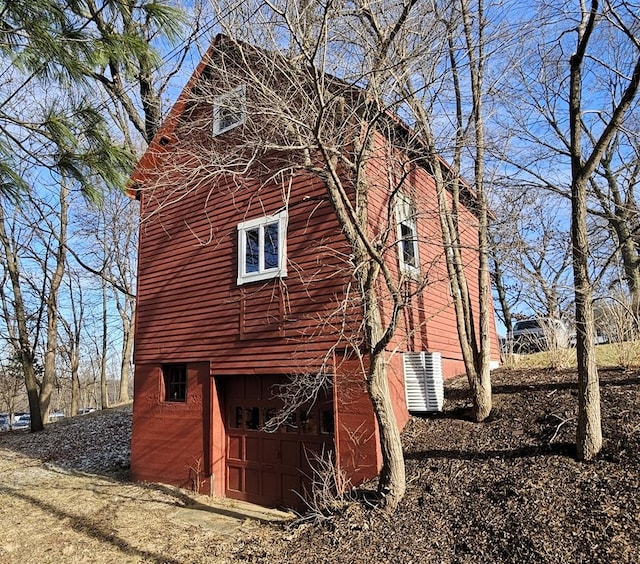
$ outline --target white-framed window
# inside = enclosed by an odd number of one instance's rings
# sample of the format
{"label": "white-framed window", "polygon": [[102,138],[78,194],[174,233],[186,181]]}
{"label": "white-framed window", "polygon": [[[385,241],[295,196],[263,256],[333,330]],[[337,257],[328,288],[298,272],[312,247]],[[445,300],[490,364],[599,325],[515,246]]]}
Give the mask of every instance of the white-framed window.
{"label": "white-framed window", "polygon": [[213,106],[213,136],[219,135],[236,127],[244,123],[246,114],[246,85],[240,85],[232,90],[216,97]]}
{"label": "white-framed window", "polygon": [[241,285],[246,283],[270,278],[286,276],[286,247],[287,213],[284,211],[274,215],[259,218],[240,223],[237,227],[238,233],[238,273],[237,284]]}
{"label": "white-framed window", "polygon": [[395,206],[397,229],[397,236],[400,268],[402,273],[414,276],[418,274],[420,266],[418,250],[417,214],[413,200],[409,197],[400,193],[397,197]]}

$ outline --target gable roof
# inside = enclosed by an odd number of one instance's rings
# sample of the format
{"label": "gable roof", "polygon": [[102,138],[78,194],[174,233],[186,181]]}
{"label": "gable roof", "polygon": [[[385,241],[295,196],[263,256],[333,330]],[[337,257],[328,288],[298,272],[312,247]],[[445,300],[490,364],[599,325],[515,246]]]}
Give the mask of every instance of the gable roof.
{"label": "gable roof", "polygon": [[[126,190],[130,197],[138,199],[140,194],[137,186],[142,183],[148,170],[154,169],[164,152],[168,150],[168,146],[174,138],[176,128],[192,97],[192,93],[214,58],[214,53],[223,42],[232,45],[239,45],[258,51],[264,51],[257,47],[235,40],[221,33],[216,35],[161,125],[138,162],[130,177]],[[433,166],[425,157],[426,146],[419,134],[415,131],[395,113],[388,109],[384,109],[382,113],[395,130],[407,140],[415,153],[415,162],[421,167],[426,169],[433,175]],[[475,211],[477,199],[475,191],[466,183],[462,177],[458,177],[464,202],[471,210]],[[357,98],[362,89],[354,85],[349,84],[334,76],[325,73],[332,83],[340,86],[348,91]],[[438,154],[438,160],[443,171],[451,177],[455,176],[453,170],[445,159]],[[274,53],[269,55],[283,57],[279,54]]]}

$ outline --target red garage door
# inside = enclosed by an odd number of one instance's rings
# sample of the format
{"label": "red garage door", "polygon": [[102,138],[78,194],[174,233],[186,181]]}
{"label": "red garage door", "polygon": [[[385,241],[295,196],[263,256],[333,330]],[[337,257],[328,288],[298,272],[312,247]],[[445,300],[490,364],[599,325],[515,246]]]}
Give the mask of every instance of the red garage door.
{"label": "red garage door", "polygon": [[268,506],[296,507],[302,504],[300,496],[309,491],[313,453],[333,451],[333,412],[331,398],[322,398],[311,407],[300,408],[275,432],[263,431],[264,424],[273,417],[283,402],[274,398],[274,386],[284,381],[278,376],[240,376],[226,378],[225,383],[227,444],[226,449],[226,496]]}

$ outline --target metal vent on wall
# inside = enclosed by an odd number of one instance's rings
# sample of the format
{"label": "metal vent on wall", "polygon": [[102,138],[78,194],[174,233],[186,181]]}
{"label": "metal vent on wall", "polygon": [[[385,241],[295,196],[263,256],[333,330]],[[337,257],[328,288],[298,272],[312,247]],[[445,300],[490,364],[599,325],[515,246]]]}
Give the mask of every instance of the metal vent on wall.
{"label": "metal vent on wall", "polygon": [[409,412],[442,411],[444,402],[444,388],[443,384],[441,356],[439,352],[426,352],[407,352],[403,353],[406,404]]}

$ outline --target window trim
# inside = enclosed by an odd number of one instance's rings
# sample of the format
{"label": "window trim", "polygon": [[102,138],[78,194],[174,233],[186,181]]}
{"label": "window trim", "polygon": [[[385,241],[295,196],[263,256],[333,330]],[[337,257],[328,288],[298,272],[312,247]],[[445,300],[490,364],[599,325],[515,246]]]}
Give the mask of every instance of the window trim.
{"label": "window trim", "polygon": [[[288,215],[286,211],[282,211],[274,215],[266,216],[243,222],[238,224],[237,228],[238,234],[238,268],[237,285],[242,285],[247,283],[279,277],[280,278],[286,277],[287,273],[286,264],[286,239]],[[275,268],[264,269],[264,228],[276,222],[278,226],[278,266]],[[259,229],[259,243],[258,270],[255,272],[246,272],[246,233],[257,228]]]}
{"label": "window trim", "polygon": [[[417,225],[415,203],[411,197],[400,193],[397,197],[395,204],[396,221],[397,227],[396,227],[398,247],[399,264],[401,273],[413,277],[419,276],[420,271],[420,261],[418,239],[419,241]],[[415,265],[405,262],[405,245],[410,241],[412,242]],[[410,239],[404,236],[402,232],[403,227],[410,229],[412,234]]]}
{"label": "window trim", "polygon": [[[219,95],[214,98],[213,107],[213,137],[221,135],[245,123],[246,117],[246,85],[242,84],[234,89]],[[235,98],[240,101],[240,119],[225,127],[221,127],[221,120],[220,110],[227,103]]]}

